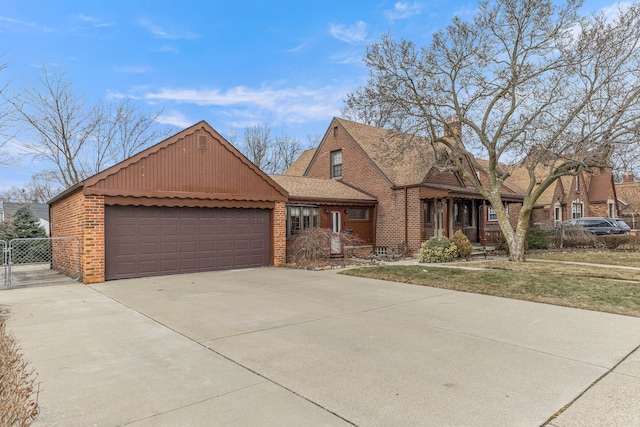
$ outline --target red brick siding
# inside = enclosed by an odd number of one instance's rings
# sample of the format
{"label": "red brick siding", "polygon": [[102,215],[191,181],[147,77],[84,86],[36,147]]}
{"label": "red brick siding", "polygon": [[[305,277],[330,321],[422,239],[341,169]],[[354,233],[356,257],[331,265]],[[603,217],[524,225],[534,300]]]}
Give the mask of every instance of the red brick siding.
{"label": "red brick siding", "polygon": [[83,278],[83,282],[88,284],[93,283],[104,282],[105,262],[105,243],[104,226],[105,222],[104,211],[104,196],[86,196],[84,203],[84,226],[82,264]]}
{"label": "red brick siding", "polygon": [[335,121],[320,145],[314,159],[305,176],[320,178],[330,178],[330,151],[342,150],[342,181],[377,197],[378,201],[376,224],[376,240],[375,245],[396,248],[404,239],[404,190],[391,190],[391,184],[369,158],[351,138],[343,127],[338,125],[337,135],[334,137],[333,126],[337,126]]}
{"label": "red brick siding", "polygon": [[286,202],[276,202],[275,207],[272,213],[273,221],[273,266],[284,266],[286,263]]}
{"label": "red brick siding", "polygon": [[[50,211],[51,237],[76,237],[82,243],[82,227],[80,217],[82,212],[84,196],[80,190],[52,206]],[[52,245],[52,268],[57,271],[72,277],[75,276],[78,262],[77,241],[64,241],[64,243],[56,244]]]}
{"label": "red brick siding", "polygon": [[[51,205],[51,219],[52,237],[75,237],[81,240],[81,281],[86,284],[104,282],[104,198],[100,196],[85,196],[80,190]],[[63,266],[73,263],[77,254],[64,251],[53,251],[53,264]]]}

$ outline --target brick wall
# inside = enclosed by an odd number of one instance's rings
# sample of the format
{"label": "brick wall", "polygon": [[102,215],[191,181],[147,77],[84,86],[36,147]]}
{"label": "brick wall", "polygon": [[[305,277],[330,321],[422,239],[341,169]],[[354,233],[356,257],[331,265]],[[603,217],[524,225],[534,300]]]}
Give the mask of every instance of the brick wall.
{"label": "brick wall", "polygon": [[[317,151],[314,162],[310,166],[306,176],[326,179],[330,178],[330,151],[342,150],[342,181],[358,188],[377,197],[378,201],[376,224],[376,246],[386,246],[390,249],[397,248],[404,239],[404,190],[392,190],[391,184],[356,143],[352,140],[343,127],[334,121],[330,130],[326,135]],[[334,136],[334,126],[339,126]]]}
{"label": "brick wall", "polygon": [[413,252],[418,250],[422,241],[422,207],[419,195],[419,188],[416,187],[407,189],[408,203],[407,202],[408,210],[408,219],[407,223],[408,229],[408,249]]}
{"label": "brick wall", "polygon": [[[81,281],[86,284],[104,282],[104,198],[100,196],[85,196],[80,189],[74,193],[53,204],[51,208],[51,225],[52,237],[77,237],[81,243]],[[63,267],[77,261],[77,254],[74,252],[53,250],[53,265],[58,265]]]}
{"label": "brick wall", "polygon": [[53,269],[71,277],[75,277],[78,263],[77,241],[82,242],[82,229],[80,217],[82,212],[83,204],[83,196],[81,191],[79,190],[51,207],[50,217],[51,231],[51,237],[73,237],[79,240],[72,242],[76,245],[66,242],[52,245],[52,267]]}
{"label": "brick wall", "polygon": [[104,227],[105,223],[104,208],[104,196],[86,196],[84,202],[84,213],[83,217],[84,223],[82,262],[83,282],[87,284],[94,283],[104,282],[105,278],[104,274],[105,270],[105,239]]}
{"label": "brick wall", "polygon": [[286,202],[277,202],[272,214],[273,218],[273,266],[282,266],[286,265]]}

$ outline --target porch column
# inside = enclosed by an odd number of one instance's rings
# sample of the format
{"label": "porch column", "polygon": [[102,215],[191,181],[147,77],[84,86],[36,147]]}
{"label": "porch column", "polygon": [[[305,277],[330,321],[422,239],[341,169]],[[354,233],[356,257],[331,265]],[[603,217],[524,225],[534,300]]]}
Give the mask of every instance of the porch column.
{"label": "porch column", "polygon": [[481,246],[486,246],[487,242],[485,230],[487,214],[487,210],[485,202],[483,201],[478,210],[479,214],[478,220],[479,240]]}

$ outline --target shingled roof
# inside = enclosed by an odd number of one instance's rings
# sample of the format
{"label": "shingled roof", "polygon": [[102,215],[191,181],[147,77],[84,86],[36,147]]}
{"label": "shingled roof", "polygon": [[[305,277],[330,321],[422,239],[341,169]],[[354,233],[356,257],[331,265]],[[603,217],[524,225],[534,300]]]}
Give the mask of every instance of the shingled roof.
{"label": "shingled roof", "polygon": [[311,161],[317,149],[317,147],[309,149],[302,152],[301,154],[294,162],[284,173],[284,175],[299,176],[303,176]]}
{"label": "shingled roof", "polygon": [[313,201],[322,200],[323,202],[340,201],[344,202],[348,201],[353,202],[367,202],[372,204],[376,202],[376,198],[370,195],[355,189],[337,180],[305,177],[301,176],[281,175],[269,175],[269,177],[275,181],[288,192],[290,201]]}
{"label": "shingled roof", "polygon": [[435,164],[435,158],[428,141],[424,138],[395,132],[384,129],[358,123],[344,119],[336,118],[336,120],[348,133],[392,183],[397,186],[417,184],[421,183]]}

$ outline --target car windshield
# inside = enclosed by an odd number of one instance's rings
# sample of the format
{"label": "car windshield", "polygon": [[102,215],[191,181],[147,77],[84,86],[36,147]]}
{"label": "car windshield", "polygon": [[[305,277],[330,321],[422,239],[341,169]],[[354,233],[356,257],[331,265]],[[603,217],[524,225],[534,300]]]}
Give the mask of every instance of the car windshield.
{"label": "car windshield", "polygon": [[627,223],[623,220],[618,219],[614,221],[616,222],[616,223],[619,227],[626,228],[630,228]]}

